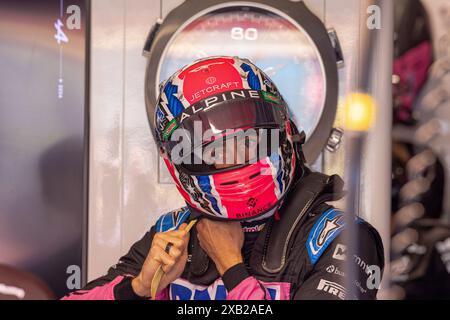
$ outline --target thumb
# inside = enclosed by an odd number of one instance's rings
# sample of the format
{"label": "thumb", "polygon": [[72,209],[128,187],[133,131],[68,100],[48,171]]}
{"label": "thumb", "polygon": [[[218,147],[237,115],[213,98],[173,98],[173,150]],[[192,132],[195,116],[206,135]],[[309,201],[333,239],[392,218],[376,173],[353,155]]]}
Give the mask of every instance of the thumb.
{"label": "thumb", "polygon": [[187,223],[183,223],[183,225],[182,223],[178,229],[179,230],[185,230],[187,226]]}
{"label": "thumb", "polygon": [[188,225],[187,223],[183,223],[183,225],[182,223],[178,229],[180,231],[184,231],[182,238],[183,236],[183,238],[187,236],[188,234],[188,230],[186,229]]}

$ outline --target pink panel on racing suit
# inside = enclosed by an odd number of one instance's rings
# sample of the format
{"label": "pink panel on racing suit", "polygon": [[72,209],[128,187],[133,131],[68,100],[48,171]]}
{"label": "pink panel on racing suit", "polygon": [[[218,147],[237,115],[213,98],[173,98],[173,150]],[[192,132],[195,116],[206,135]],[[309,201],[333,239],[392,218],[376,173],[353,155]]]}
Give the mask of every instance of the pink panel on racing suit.
{"label": "pink panel on racing suit", "polygon": [[[61,300],[116,300],[114,294],[114,289],[124,278],[124,276],[118,276],[112,281],[101,286],[96,287],[90,290],[80,290],[72,293],[62,298]],[[168,290],[167,288],[158,293],[154,300],[169,300]]]}
{"label": "pink panel on racing suit", "polygon": [[290,283],[268,283],[259,281],[253,277],[247,277],[233,289],[228,293],[221,278],[218,279],[209,286],[195,285],[184,279],[178,279],[169,285],[169,299],[172,300],[289,300],[290,296]]}
{"label": "pink panel on racing suit", "polygon": [[90,290],[80,290],[70,294],[62,298],[61,300],[115,300],[114,293],[114,287],[123,280],[124,276],[118,276],[112,281],[101,286],[96,287]]}

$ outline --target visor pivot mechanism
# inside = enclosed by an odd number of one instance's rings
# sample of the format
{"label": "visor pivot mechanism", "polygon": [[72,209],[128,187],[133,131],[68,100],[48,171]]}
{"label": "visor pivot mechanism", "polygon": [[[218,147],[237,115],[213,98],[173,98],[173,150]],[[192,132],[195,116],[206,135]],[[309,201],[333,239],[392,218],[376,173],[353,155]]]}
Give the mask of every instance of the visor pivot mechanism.
{"label": "visor pivot mechanism", "polygon": [[298,143],[302,145],[305,143],[306,137],[305,133],[302,131],[301,133],[297,133],[293,135],[292,136],[292,140],[294,143]]}
{"label": "visor pivot mechanism", "polygon": [[327,143],[326,148],[328,151],[333,153],[337,151],[339,149],[342,139],[344,132],[342,129],[338,128],[333,128],[330,135],[329,139]]}

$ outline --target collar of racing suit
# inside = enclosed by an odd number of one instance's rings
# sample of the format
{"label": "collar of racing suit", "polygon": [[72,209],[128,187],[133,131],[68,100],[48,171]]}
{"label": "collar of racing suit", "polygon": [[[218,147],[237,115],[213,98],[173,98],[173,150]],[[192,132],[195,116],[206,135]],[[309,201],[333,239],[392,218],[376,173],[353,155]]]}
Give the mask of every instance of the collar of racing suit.
{"label": "collar of racing suit", "polygon": [[[344,196],[343,189],[344,184],[341,178],[335,175],[329,176],[320,173],[310,172],[298,180],[291,190],[277,213],[261,220],[241,222],[245,235],[245,239],[243,251],[244,261],[252,273],[266,276],[275,275],[281,272],[288,257],[290,246],[307,213],[328,201],[337,200]],[[202,285],[208,285],[216,280],[219,276],[214,264],[199,245],[195,226],[190,233],[189,252],[190,259],[181,277],[192,283]]]}
{"label": "collar of racing suit", "polygon": [[336,201],[342,198],[346,194],[343,190],[344,186],[344,182],[339,176],[335,175],[330,176],[316,172],[308,172],[305,176],[298,180],[289,193],[279,211],[280,219],[271,219],[262,231],[257,242],[255,244],[255,252],[259,252],[259,254],[254,254],[250,262],[251,266],[259,271],[260,273],[273,274],[279,273],[283,268],[287,260],[293,240],[295,237],[304,220],[317,207],[330,201]]}

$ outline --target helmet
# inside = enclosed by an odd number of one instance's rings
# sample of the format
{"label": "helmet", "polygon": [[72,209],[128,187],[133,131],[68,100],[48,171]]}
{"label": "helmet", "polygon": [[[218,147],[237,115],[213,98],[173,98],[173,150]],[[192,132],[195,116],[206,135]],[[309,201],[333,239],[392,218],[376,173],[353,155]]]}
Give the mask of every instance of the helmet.
{"label": "helmet", "polygon": [[[284,196],[293,182],[299,156],[296,150],[296,136],[297,130],[289,118],[287,105],[271,80],[257,67],[248,60],[235,57],[220,56],[198,60],[178,71],[160,85],[160,92],[156,105],[148,109],[149,120],[161,155],[180,193],[191,208],[211,218],[227,220],[252,220],[272,214],[279,207]],[[241,157],[241,161],[236,161],[236,154],[232,155],[239,141],[243,141],[245,157]],[[216,159],[224,159],[229,160],[225,165],[219,165]],[[243,153],[237,150],[238,157]]]}

